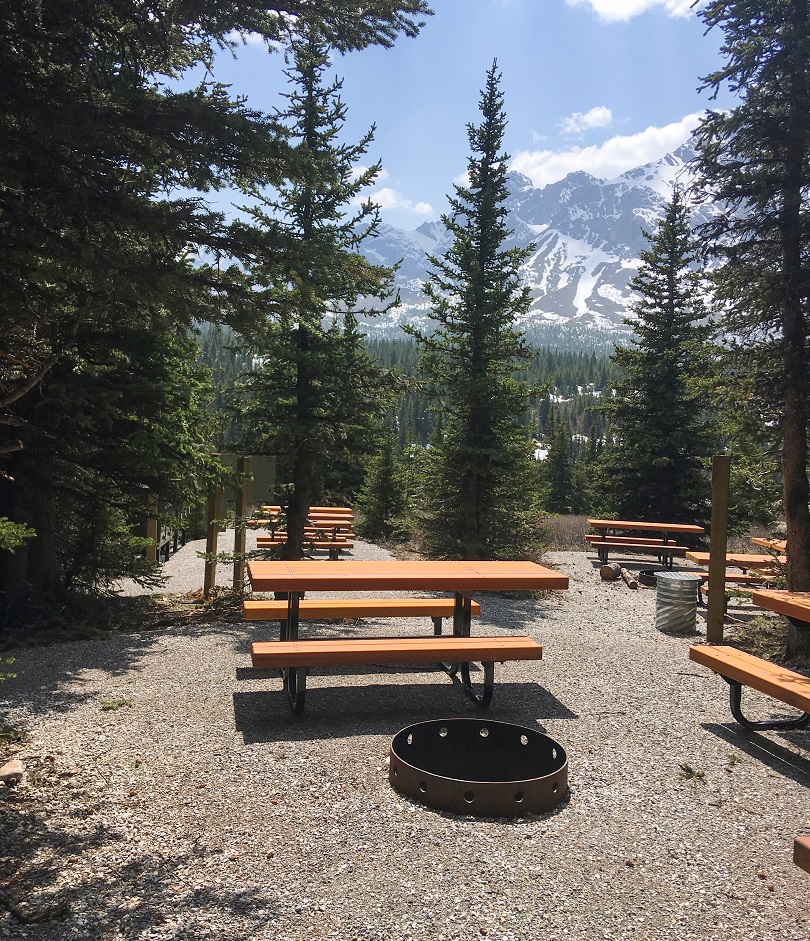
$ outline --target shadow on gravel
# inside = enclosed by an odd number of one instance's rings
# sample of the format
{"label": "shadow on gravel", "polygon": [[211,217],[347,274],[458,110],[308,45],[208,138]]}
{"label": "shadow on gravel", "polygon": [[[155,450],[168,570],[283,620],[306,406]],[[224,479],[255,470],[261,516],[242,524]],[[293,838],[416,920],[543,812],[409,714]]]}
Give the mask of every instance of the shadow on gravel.
{"label": "shadow on gravel", "polygon": [[[82,688],[81,678],[83,674],[98,671],[113,677],[124,677],[137,670],[146,657],[153,656],[171,630],[157,629],[146,633],[117,634],[97,640],[76,641],[48,646],[15,649],[8,653],[14,660],[6,669],[14,673],[14,677],[4,681],[2,689],[4,707],[23,706],[31,715],[69,711],[82,704],[98,698],[97,683],[87,683],[86,693]],[[185,626],[175,631],[192,643],[197,637],[218,637],[233,638],[234,648],[246,651],[249,659],[251,637],[248,625],[241,623],[235,625]]]}
{"label": "shadow on gravel", "polygon": [[[458,681],[451,682],[442,674],[439,682],[428,685],[379,684],[332,687],[313,686],[307,689],[306,711],[299,717],[293,716],[279,677],[272,671],[262,671],[270,687],[266,690],[234,693],[235,726],[246,744],[282,741],[304,741],[374,734],[391,736],[406,726],[439,717],[467,717],[512,722],[544,731],[543,720],[558,719],[576,719],[576,715],[544,688],[534,683],[497,683],[492,704],[486,711],[476,707],[464,694]],[[378,675],[383,671],[375,666],[372,674],[365,670],[366,675]],[[250,671],[254,680],[259,671]],[[319,680],[329,674],[318,673]]]}
{"label": "shadow on gravel", "polygon": [[701,726],[706,730],[746,753],[752,758],[765,764],[776,772],[810,789],[810,744],[807,740],[807,733],[799,731],[771,732],[787,740],[795,747],[807,752],[807,758],[761,733],[746,731],[735,723],[727,726],[715,723],[705,723]]}
{"label": "shadow on gravel", "polygon": [[87,941],[115,938],[136,941],[157,932],[156,937],[209,937],[207,923],[220,924],[224,917],[238,921],[216,932],[216,938],[243,941],[282,913],[275,889],[234,877],[233,886],[209,884],[200,889],[189,885],[189,871],[211,864],[220,872],[227,848],[197,843],[187,849],[146,851],[136,847],[121,831],[86,819],[84,832],[78,832],[79,823],[69,831],[55,826],[24,799],[0,791],[0,918],[1,933],[12,938],[26,937],[44,941],[62,941],[68,936]]}

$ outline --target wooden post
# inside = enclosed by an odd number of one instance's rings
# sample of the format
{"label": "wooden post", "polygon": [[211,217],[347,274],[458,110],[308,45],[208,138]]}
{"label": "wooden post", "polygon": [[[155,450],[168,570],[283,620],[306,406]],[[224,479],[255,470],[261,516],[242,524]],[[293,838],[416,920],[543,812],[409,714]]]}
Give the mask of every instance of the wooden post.
{"label": "wooden post", "polygon": [[709,589],[707,611],[707,642],[714,644],[722,643],[725,611],[725,583],[726,567],[730,466],[731,458],[727,455],[714,455],[712,466],[712,503],[710,536]]}
{"label": "wooden post", "polygon": [[147,499],[147,511],[146,536],[152,543],[146,547],[146,560],[154,563],[157,559],[157,545],[159,536],[158,523],[158,499],[157,495],[153,493],[149,493]]}
{"label": "wooden post", "polygon": [[251,481],[249,477],[251,466],[251,457],[242,457],[237,460],[236,469],[238,477],[234,508],[235,520],[234,545],[234,554],[242,558],[235,558],[233,572],[233,589],[237,592],[242,592],[244,587],[245,567],[244,554],[246,550],[246,531],[245,520],[250,499]]}
{"label": "wooden post", "polygon": [[[223,493],[221,485],[217,484],[211,487],[208,495],[206,519],[207,527],[206,554],[210,556],[216,556],[219,527],[217,521],[222,505]],[[216,581],[216,561],[212,559],[205,562],[203,596],[207,599],[215,587]],[[220,456],[216,453],[215,458]]]}

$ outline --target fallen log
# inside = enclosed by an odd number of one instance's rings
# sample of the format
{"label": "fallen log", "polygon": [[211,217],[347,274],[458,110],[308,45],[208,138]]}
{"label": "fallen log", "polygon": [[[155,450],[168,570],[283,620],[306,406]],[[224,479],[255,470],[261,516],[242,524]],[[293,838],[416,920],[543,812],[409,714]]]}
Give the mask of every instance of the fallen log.
{"label": "fallen log", "polygon": [[612,562],[614,563],[607,563],[601,566],[600,571],[600,575],[603,580],[612,581],[618,579],[622,571],[621,567],[618,563]]}
{"label": "fallen log", "polygon": [[620,573],[622,580],[632,589],[638,589],[639,583],[635,575],[625,568],[621,568]]}

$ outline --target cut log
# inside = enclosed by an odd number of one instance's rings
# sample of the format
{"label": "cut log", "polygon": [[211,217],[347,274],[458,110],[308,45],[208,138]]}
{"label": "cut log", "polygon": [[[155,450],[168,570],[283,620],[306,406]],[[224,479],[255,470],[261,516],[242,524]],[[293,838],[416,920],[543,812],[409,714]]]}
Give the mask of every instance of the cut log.
{"label": "cut log", "polygon": [[600,575],[603,580],[613,581],[619,578],[622,570],[620,565],[614,562],[612,563],[607,563],[601,566],[600,571]]}
{"label": "cut log", "polygon": [[625,568],[621,568],[620,573],[623,580],[631,589],[638,589],[639,583],[636,576],[631,572]]}

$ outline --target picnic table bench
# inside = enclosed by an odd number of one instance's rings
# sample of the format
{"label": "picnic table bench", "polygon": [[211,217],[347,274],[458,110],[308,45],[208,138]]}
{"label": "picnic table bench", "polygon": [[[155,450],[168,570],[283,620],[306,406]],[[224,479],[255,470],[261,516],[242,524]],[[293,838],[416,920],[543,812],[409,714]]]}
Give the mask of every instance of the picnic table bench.
{"label": "picnic table bench", "polygon": [[752,603],[756,606],[782,614],[791,620],[802,625],[810,623],[810,592],[795,592],[784,590],[757,590],[752,595]]}
{"label": "picnic table bench", "polygon": [[[430,616],[433,622],[434,633],[439,636],[442,632],[442,618],[455,615],[455,599],[447,597],[433,598],[388,598],[299,599],[298,614],[299,620],[306,619],[317,620],[366,618]],[[243,604],[243,612],[246,620],[275,620],[281,623],[279,639],[286,640],[288,605],[288,600],[245,600]],[[480,603],[470,600],[470,617],[480,615]]]}
{"label": "picnic table bench", "polygon": [[[432,562],[404,561],[262,562],[248,561],[248,572],[254,591],[287,593],[286,616],[282,621],[283,607],[272,612],[282,624],[279,641],[255,642],[250,649],[255,669],[281,667],[284,690],[296,715],[304,710],[307,671],[316,666],[417,663],[434,663],[453,677],[460,671],[463,690],[482,708],[490,704],[494,687],[494,665],[495,661],[541,659],[543,646],[526,635],[470,638],[471,618],[477,606],[468,593],[473,590],[528,590],[568,588],[568,577],[531,562],[483,561]],[[305,618],[311,598],[303,599],[304,591],[367,591],[372,589],[453,591],[453,636],[442,636],[434,625],[434,636],[382,638],[355,637],[299,640],[298,630],[303,608]],[[483,667],[483,684],[480,692],[472,686],[470,662],[480,662]],[[342,609],[341,617],[364,599],[346,599],[348,606]],[[402,604],[413,604],[417,599],[402,599]]]}
{"label": "picnic table bench", "polygon": [[[730,685],[730,703],[732,714],[738,723],[749,730],[804,729],[810,724],[810,678],[727,645],[692,645],[689,652],[689,659],[709,668],[722,677]],[[741,707],[742,685],[747,686],[803,711],[802,715],[794,718],[773,720],[751,721],[743,715]]]}
{"label": "picnic table bench", "polygon": [[[330,559],[337,559],[342,550],[351,550],[355,544],[351,541],[342,538],[322,539],[304,536],[304,546],[311,551],[320,550],[328,550]],[[286,544],[286,533],[277,533],[275,537],[257,537],[257,549],[267,549]]]}
{"label": "picnic table bench", "polygon": [[[686,555],[688,547],[677,544],[670,538],[674,535],[684,534],[699,535],[705,532],[704,527],[694,524],[685,524],[658,522],[623,520],[588,519],[588,526],[601,531],[595,534],[586,534],[585,540],[596,552],[602,564],[607,564],[610,551],[636,552],[656,555],[663,566],[671,568],[675,556],[682,557]],[[638,532],[660,532],[660,537],[634,535]],[[627,531],[635,533],[630,536],[617,535]]]}
{"label": "picnic table bench", "polygon": [[810,873],[810,836],[795,837],[794,843],[793,862],[801,868]]}

